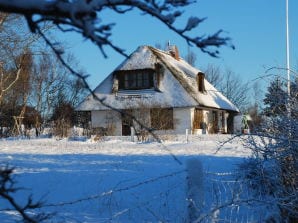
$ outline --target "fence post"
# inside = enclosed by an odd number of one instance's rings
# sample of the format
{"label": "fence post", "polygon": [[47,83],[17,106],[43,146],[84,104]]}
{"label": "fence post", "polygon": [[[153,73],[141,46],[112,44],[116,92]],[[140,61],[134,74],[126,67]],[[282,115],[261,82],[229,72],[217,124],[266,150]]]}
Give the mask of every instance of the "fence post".
{"label": "fence post", "polygon": [[134,142],[135,130],[132,126],[131,129],[131,142]]}
{"label": "fence post", "polygon": [[189,131],[190,130],[186,129],[186,140],[187,144],[189,140]]}

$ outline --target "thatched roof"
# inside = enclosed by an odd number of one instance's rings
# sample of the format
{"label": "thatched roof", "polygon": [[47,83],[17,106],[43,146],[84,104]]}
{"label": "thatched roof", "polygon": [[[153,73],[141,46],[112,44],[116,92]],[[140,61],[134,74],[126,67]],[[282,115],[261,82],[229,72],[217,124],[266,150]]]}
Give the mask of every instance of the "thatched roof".
{"label": "thatched roof", "polygon": [[[201,71],[193,67],[181,58],[178,60],[171,56],[169,52],[159,50],[149,46],[141,46],[117,67],[94,91],[94,92],[99,98],[104,99],[104,102],[117,109],[122,109],[142,107],[146,106],[149,107],[207,107],[238,112],[239,111],[236,106],[232,104],[229,100],[213,87],[206,79],[204,80],[205,90],[204,92],[199,92],[197,84],[197,76]],[[112,90],[115,83],[114,73],[121,71],[144,69],[154,69],[157,63],[164,67],[164,71],[158,92],[154,89],[136,90],[128,90],[114,91]],[[87,111],[94,110],[106,110],[107,108],[90,95],[77,107],[77,110],[83,110]]]}

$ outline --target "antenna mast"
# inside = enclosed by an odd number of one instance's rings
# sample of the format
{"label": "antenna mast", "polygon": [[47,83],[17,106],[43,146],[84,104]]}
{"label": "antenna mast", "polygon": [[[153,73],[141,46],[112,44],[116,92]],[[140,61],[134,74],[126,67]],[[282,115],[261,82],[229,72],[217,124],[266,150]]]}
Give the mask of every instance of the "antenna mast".
{"label": "antenna mast", "polygon": [[287,70],[287,91],[289,98],[290,96],[290,61],[289,44],[289,29],[288,12],[288,0],[286,0],[286,58],[287,68],[286,66]]}

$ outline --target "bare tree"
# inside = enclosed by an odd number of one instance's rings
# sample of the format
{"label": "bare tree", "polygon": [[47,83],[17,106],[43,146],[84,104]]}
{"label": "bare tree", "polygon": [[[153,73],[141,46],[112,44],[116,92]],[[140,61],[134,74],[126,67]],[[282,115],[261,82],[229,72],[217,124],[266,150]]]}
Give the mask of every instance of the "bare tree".
{"label": "bare tree", "polygon": [[21,71],[20,69],[16,71],[16,74],[14,78],[12,80],[11,77],[12,76],[4,74],[3,65],[4,64],[0,64],[0,72],[1,77],[0,84],[0,104],[1,106],[4,97],[7,92],[12,88],[19,78]]}
{"label": "bare tree", "polygon": [[106,56],[103,46],[109,46],[121,54],[125,55],[124,51],[115,45],[110,41],[111,29],[114,24],[104,22],[98,19],[99,14],[105,11],[113,11],[120,14],[124,14],[133,9],[137,9],[146,14],[154,17],[159,20],[176,33],[184,38],[189,44],[193,44],[212,56],[217,56],[219,52],[209,47],[219,47],[223,45],[228,45],[233,46],[229,43],[230,39],[226,37],[220,37],[222,30],[219,31],[209,36],[204,36],[190,37],[187,33],[206,19],[200,19],[196,17],[190,17],[183,28],[177,28],[174,24],[177,18],[183,14],[182,8],[189,5],[194,2],[188,0],[172,1],[145,1],[125,0],[103,1],[93,0],[95,1],[84,1],[80,0],[72,1],[59,0],[49,1],[45,0],[39,1],[28,1],[24,4],[23,0],[17,0],[12,2],[8,0],[0,0],[0,7],[2,11],[13,13],[17,13],[25,15],[31,30],[34,32],[39,32],[40,26],[44,21],[50,21],[63,31],[74,31],[80,33],[84,36],[97,44],[101,51]]}
{"label": "bare tree", "polygon": [[26,110],[26,106],[30,89],[30,84],[29,79],[31,75],[32,61],[33,63],[31,51],[26,51],[15,58],[14,67],[12,67],[8,70],[5,71],[5,74],[1,74],[3,78],[0,85],[2,89],[0,101],[1,105],[1,113],[5,113],[10,116],[4,119],[11,119],[11,123],[14,123],[14,129],[16,134],[20,134],[20,126]]}
{"label": "bare tree", "polygon": [[213,64],[208,64],[207,68],[205,70],[206,77],[209,82],[216,88],[218,89],[220,88],[224,78],[224,75],[223,75],[219,66],[211,65]]}
{"label": "bare tree", "polygon": [[225,78],[224,83],[221,90],[225,96],[231,100],[239,109],[243,111],[248,105],[249,103],[248,99],[249,87],[248,83],[242,83],[244,82],[240,79],[239,75],[235,74],[232,70],[228,69],[227,69],[225,73]]}
{"label": "bare tree", "polygon": [[[86,94],[86,89],[84,85],[81,80],[76,77],[72,76],[69,72],[52,53],[48,52],[43,52],[39,57],[34,68],[34,76],[33,74],[30,81],[33,87],[31,93],[30,98],[30,102],[42,115],[43,120],[48,121],[53,112],[53,108],[57,107],[60,102],[68,103],[72,106],[76,106],[82,99]],[[74,64],[75,59],[71,55],[68,60],[68,64]]]}
{"label": "bare tree", "polygon": [[[40,36],[31,33],[24,25],[26,25],[25,21],[22,16],[14,14],[9,14],[0,12],[0,54],[1,58],[0,65],[0,102],[1,126],[11,127],[15,125],[15,133],[20,134],[19,127],[22,123],[22,118],[16,118],[19,117],[24,117],[31,88],[31,84],[29,80],[31,79],[32,69],[34,62],[34,57],[32,49],[37,50]],[[42,28],[44,32],[48,28]]]}
{"label": "bare tree", "polygon": [[[17,104],[20,104],[21,108],[19,113],[15,116],[13,116],[15,122],[14,125],[14,131],[17,135],[21,135],[21,125],[23,124],[23,120],[25,115],[27,104],[31,86],[29,81],[32,74],[32,69],[33,61],[32,54],[33,53],[29,52],[24,51],[26,52],[17,59],[20,61],[19,64],[20,76],[17,82],[13,88],[13,93],[16,97],[15,98],[17,102]],[[12,98],[14,97],[10,97],[10,99]]]}
{"label": "bare tree", "polygon": [[235,74],[231,69],[227,69],[223,71],[218,67],[212,65],[208,65],[207,69],[205,71],[206,77],[209,82],[222,93],[242,111],[245,111],[249,105],[249,84],[242,81],[239,75]]}
{"label": "bare tree", "polygon": [[190,65],[195,66],[196,61],[197,59],[196,55],[192,50],[191,52],[190,47],[188,47],[188,52],[186,56],[185,55],[186,60]]}
{"label": "bare tree", "polygon": [[10,14],[4,13],[0,13],[0,40],[1,38],[0,44],[1,48],[0,49],[0,53],[1,57],[0,66],[1,77],[0,84],[0,106],[2,102],[5,95],[13,86],[19,78],[21,71],[19,68],[20,67],[16,58],[20,55],[20,49],[18,42],[22,42],[19,37],[12,28],[8,26],[8,24],[13,25],[18,25],[19,21],[19,17],[13,16],[8,15]]}

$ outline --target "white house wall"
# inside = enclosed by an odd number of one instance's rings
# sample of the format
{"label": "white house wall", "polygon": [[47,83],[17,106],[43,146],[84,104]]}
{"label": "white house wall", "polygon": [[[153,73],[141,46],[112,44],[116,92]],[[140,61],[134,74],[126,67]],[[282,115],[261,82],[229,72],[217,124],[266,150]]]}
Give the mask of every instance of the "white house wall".
{"label": "white house wall", "polygon": [[194,109],[192,108],[174,108],[173,114],[174,118],[175,135],[176,134],[185,134],[187,128],[189,130],[189,134],[192,128],[193,118]]}
{"label": "white house wall", "polygon": [[[173,113],[174,129],[172,130],[164,130],[156,131],[157,134],[185,134],[187,128],[189,131],[189,133],[191,133],[193,118],[194,108],[174,108]],[[122,135],[122,126],[121,115],[115,111],[92,111],[91,114],[92,127],[95,128],[100,127],[107,128],[112,125],[114,126],[113,136],[114,135]],[[142,118],[135,114],[137,119],[138,117],[141,122],[143,122],[144,121],[149,124],[149,120],[145,121],[151,113],[147,112],[147,114],[143,114]]]}
{"label": "white house wall", "polygon": [[[191,134],[206,134],[210,133],[210,128],[212,127],[213,117],[212,115],[213,111],[216,111],[218,117],[218,121],[217,125],[220,130],[225,133],[227,132],[227,124],[228,112],[219,110],[203,110],[203,120],[207,125],[207,130],[197,129],[193,129],[194,108],[173,108],[173,114],[174,130],[162,130],[156,131],[156,134],[185,134],[187,128],[190,135]],[[109,110],[110,111],[92,111],[91,114],[92,127],[95,128],[99,127],[106,128],[113,128],[112,135],[122,136],[122,123],[121,116],[118,112]],[[144,124],[150,127],[150,111],[139,111],[134,113],[135,117],[139,120]],[[219,114],[224,112],[224,126],[222,126],[221,115]],[[139,129],[138,125],[135,125],[137,129]]]}

